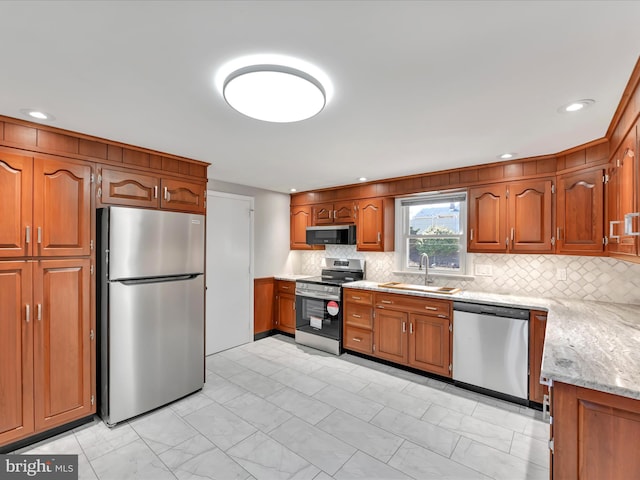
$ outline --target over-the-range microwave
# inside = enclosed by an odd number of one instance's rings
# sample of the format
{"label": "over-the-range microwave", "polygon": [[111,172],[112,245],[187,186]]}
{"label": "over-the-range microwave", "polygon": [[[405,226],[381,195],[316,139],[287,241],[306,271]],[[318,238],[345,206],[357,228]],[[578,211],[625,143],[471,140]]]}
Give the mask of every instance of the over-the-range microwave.
{"label": "over-the-range microwave", "polygon": [[352,224],[350,225],[321,226],[307,227],[306,232],[306,243],[310,245],[326,245],[331,244],[352,245],[356,244],[356,226]]}

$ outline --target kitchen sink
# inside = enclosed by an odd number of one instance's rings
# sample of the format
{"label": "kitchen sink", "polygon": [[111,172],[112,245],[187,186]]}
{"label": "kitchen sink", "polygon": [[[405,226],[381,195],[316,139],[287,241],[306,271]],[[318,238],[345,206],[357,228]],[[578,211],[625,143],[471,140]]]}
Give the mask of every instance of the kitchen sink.
{"label": "kitchen sink", "polygon": [[384,288],[389,288],[401,290],[408,290],[424,292],[430,293],[445,294],[452,294],[462,291],[458,288],[452,287],[447,287],[427,286],[416,284],[411,284],[396,282],[389,282],[380,284],[377,286]]}

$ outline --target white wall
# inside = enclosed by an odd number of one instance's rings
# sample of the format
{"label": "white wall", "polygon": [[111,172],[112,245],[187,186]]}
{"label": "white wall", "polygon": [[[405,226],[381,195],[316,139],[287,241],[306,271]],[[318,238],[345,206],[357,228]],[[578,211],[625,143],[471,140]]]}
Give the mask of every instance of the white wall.
{"label": "white wall", "polygon": [[254,197],[255,201],[254,222],[254,278],[268,277],[282,273],[293,273],[293,267],[289,249],[290,238],[289,234],[290,222],[289,208],[290,202],[289,195],[242,185],[218,181],[209,178],[207,189],[220,192],[237,194]]}

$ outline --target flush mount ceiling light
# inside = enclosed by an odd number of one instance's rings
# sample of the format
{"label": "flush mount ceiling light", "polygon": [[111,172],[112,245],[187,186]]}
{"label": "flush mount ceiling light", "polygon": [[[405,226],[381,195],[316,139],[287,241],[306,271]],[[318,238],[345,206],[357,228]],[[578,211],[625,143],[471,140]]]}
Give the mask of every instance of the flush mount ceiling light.
{"label": "flush mount ceiling light", "polygon": [[517,154],[515,153],[506,153],[499,155],[498,158],[503,160],[507,160],[512,158]]}
{"label": "flush mount ceiling light", "polygon": [[366,182],[367,180],[367,178],[365,177],[360,177],[358,180],[361,182]]}
{"label": "flush mount ceiling light", "polygon": [[239,112],[252,118],[264,121],[280,123],[296,122],[310,118],[318,114],[324,107],[326,103],[326,93],[321,83],[315,78],[306,72],[290,67],[279,65],[252,65],[235,70],[226,78],[223,89],[224,98],[230,106]]}
{"label": "flush mount ceiling light", "polygon": [[21,109],[20,111],[21,113],[30,117],[39,120],[43,120],[52,121],[56,118],[54,116],[45,112],[34,109]]}
{"label": "flush mount ceiling light", "polygon": [[578,101],[571,102],[562,106],[558,110],[558,112],[563,113],[570,113],[579,111],[584,109],[594,104],[596,100],[588,99],[576,100]]}

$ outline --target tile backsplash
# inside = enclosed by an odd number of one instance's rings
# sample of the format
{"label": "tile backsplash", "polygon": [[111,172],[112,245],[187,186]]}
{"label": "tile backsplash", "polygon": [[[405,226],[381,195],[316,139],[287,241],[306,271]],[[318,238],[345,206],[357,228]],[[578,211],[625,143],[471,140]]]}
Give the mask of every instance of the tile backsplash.
{"label": "tile backsplash", "polygon": [[[467,258],[467,274],[471,276],[475,273],[489,272],[491,276],[477,275],[472,279],[461,280],[450,277],[434,277],[434,284],[457,287],[467,290],[545,297],[566,298],[622,303],[640,304],[640,265],[604,257],[549,255],[522,255],[474,254],[468,253]],[[327,246],[325,251],[297,251],[296,274],[318,275],[322,267],[322,258],[329,257],[365,259],[366,264],[366,279],[377,282],[398,281],[409,283],[422,283],[422,275],[393,273],[396,269],[395,253],[357,252],[355,246]]]}

